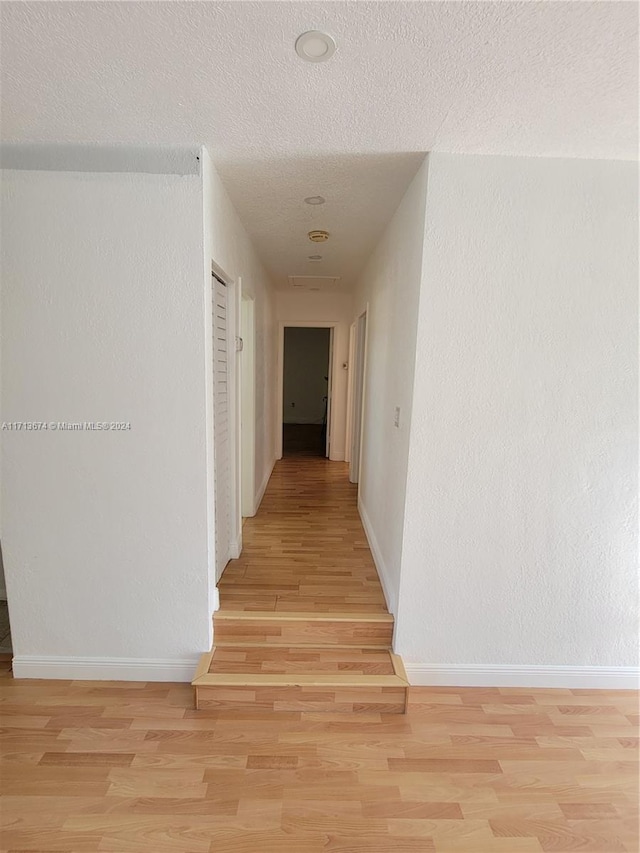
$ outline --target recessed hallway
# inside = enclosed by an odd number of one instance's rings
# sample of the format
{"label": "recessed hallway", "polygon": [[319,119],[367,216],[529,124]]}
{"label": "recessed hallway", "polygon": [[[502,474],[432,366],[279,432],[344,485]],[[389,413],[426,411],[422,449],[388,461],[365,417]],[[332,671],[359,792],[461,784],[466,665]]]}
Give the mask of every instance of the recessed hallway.
{"label": "recessed hallway", "polygon": [[348,466],[318,458],[290,456],[277,463],[258,514],[245,522],[243,556],[229,563],[219,584],[221,608],[214,616],[214,649],[202,661],[195,680],[197,708],[257,706],[280,711],[302,710],[404,713],[408,687],[401,660],[391,652],[393,618],[387,611],[385,600],[357,510],[357,487],[348,481]]}
{"label": "recessed hallway", "polygon": [[357,509],[357,487],[348,481],[348,465],[320,458],[291,456],[277,462],[258,514],[246,520],[243,527],[243,552],[240,558],[229,563],[219,584],[221,610],[356,612],[387,612],[385,600]]}

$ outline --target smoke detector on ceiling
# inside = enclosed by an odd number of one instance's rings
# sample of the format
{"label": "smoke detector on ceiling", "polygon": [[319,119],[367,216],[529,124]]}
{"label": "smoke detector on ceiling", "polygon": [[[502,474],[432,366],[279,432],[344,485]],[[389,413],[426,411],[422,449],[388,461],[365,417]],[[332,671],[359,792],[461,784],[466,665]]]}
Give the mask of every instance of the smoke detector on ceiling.
{"label": "smoke detector on ceiling", "polygon": [[317,31],[309,31],[300,35],[296,41],[295,46],[295,50],[299,57],[306,61],[315,63],[327,61],[336,52],[336,44],[333,38],[329,35],[325,33]]}
{"label": "smoke detector on ceiling", "polygon": [[329,238],[329,232],[322,230],[314,230],[309,232],[308,233],[308,237],[312,242],[321,243],[326,242]]}

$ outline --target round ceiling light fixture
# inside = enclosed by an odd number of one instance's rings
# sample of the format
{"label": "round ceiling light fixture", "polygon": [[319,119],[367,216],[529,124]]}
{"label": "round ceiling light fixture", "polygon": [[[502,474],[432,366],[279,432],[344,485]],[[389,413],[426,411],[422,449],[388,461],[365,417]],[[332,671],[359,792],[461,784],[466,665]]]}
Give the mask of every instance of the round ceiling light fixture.
{"label": "round ceiling light fixture", "polygon": [[310,241],[319,243],[326,242],[329,238],[329,232],[322,230],[314,230],[307,233]]}
{"label": "round ceiling light fixture", "polygon": [[311,196],[304,199],[305,203],[312,205],[321,205],[325,203],[325,197],[319,196]]}
{"label": "round ceiling light fixture", "polygon": [[307,258],[311,261],[320,261],[322,260],[322,256],[320,255],[311,255]]}
{"label": "round ceiling light fixture", "polygon": [[322,62],[328,60],[336,52],[336,44],[333,38],[328,34],[317,31],[309,31],[300,35],[296,41],[295,46],[295,50],[299,57],[308,62]]}

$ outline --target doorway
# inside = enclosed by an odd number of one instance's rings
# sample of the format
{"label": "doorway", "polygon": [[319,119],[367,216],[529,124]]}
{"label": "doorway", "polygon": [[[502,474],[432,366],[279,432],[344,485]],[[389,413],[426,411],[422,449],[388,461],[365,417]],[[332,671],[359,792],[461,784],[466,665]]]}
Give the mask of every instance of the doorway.
{"label": "doorway", "polygon": [[330,438],[332,367],[333,328],[329,327],[284,327],[282,425],[283,455],[329,456]]}
{"label": "doorway", "polygon": [[352,345],[354,369],[352,385],[350,423],[350,467],[349,478],[351,483],[358,483],[360,479],[362,438],[363,434],[363,412],[365,392],[365,374],[367,330],[367,312],[365,311],[358,318],[355,324],[353,346]]}

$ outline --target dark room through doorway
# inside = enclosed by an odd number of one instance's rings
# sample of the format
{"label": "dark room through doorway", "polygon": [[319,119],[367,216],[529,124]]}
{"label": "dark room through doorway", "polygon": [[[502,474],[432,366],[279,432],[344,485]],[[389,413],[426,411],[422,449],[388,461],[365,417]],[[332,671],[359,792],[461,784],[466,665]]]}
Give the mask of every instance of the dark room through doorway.
{"label": "dark room through doorway", "polygon": [[311,327],[285,327],[284,332],[283,394],[283,455],[328,456],[329,439],[328,430],[330,410],[331,362],[332,329]]}

